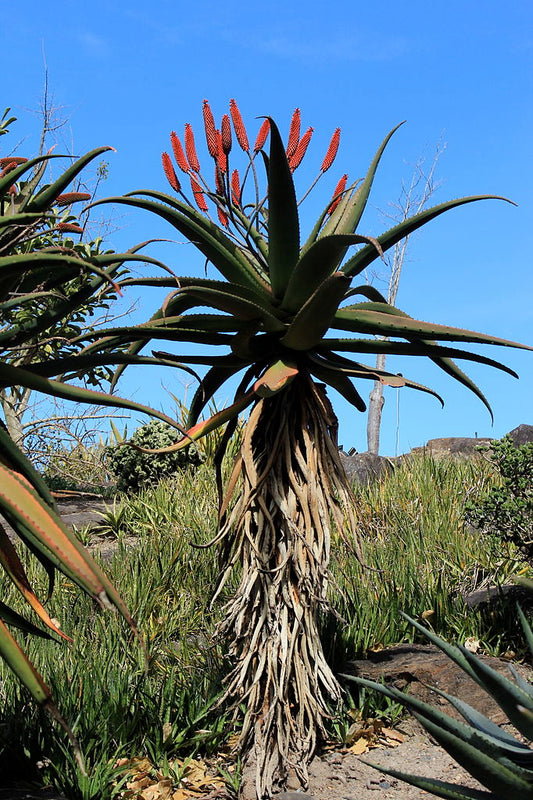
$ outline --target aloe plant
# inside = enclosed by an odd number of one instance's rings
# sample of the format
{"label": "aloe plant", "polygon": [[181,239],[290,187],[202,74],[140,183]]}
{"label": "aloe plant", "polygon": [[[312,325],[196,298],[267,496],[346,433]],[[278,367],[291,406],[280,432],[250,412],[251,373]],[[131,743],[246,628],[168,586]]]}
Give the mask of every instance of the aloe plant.
{"label": "aloe plant", "polygon": [[[488,791],[482,791],[459,785],[414,775],[372,764],[378,769],[442,798],[453,800],[508,800],[512,797],[529,800],[533,797],[533,750],[530,745],[501,728],[465,702],[434,687],[434,691],[450,703],[465,721],[458,721],[442,711],[399,690],[366,679],[343,676],[359,685],[375,690],[405,706],[443,748]],[[511,665],[510,671],[514,680],[509,679],[479,659],[464,647],[451,645],[404,613],[403,615],[412,625],[442,651],[491,696],[504,712],[509,721],[524,738],[531,741],[533,737],[533,686],[524,680]],[[533,632],[522,610],[517,608],[530,651],[533,656]]]}
{"label": "aloe plant", "polygon": [[[337,453],[337,422],[324,386],[332,387],[360,412],[366,408],[353,379],[363,379],[435,393],[403,376],[382,372],[355,359],[382,353],[425,356],[474,393],[491,409],[483,394],[453,360],[457,358],[513,372],[499,362],[451,343],[521,346],[493,336],[417,320],[389,304],[375,288],[360,281],[364,270],[404,237],[450,209],[489,197],[466,197],[426,209],[375,238],[358,231],[378,165],[395,128],[384,138],[363,180],[350,182],[344,174],[306,240],[302,240],[294,175],[307,150],[313,129],[300,133],[300,111],[294,113],[286,146],[273,119],[264,118],[252,148],[236,102],[232,101],[218,128],[207,100],[203,110],[207,149],[214,166],[214,186],[202,173],[192,126],[185,125],[184,140],[171,133],[172,154],[164,153],[161,161],[174,195],[145,190],[106,199],[162,217],[197,248],[220,277],[179,277],[169,267],[165,276],[125,279],[121,285],[154,286],[170,292],[151,320],[141,326],[109,329],[101,340],[87,343],[85,353],[103,356],[114,348],[126,348],[133,358],[151,341],[190,342],[208,347],[204,354],[153,352],[155,358],[207,367],[191,404],[187,435],[174,445],[175,450],[228,422],[219,453],[219,462],[240,413],[250,408],[240,452],[221,501],[219,529],[214,541],[219,546],[221,570],[214,597],[219,596],[235,565],[242,566],[239,587],[227,604],[222,632],[230,636],[234,669],[228,679],[226,697],[236,705],[247,704],[240,747],[257,755],[257,794],[264,798],[284,784],[291,764],[305,787],[308,766],[332,703],[339,701],[341,690],[324,657],[317,628],[318,613],[325,605],[332,523],[358,549],[351,491]],[[201,415],[215,393],[230,379],[239,380],[231,406],[202,421]],[[318,177],[330,170],[339,149],[340,129],[336,129],[321,164]],[[244,167],[233,169],[232,158],[244,158]]]}
{"label": "aloe plant", "polygon": [[[147,412],[151,411],[138,404],[65,382],[66,377],[84,377],[102,365],[98,360],[88,361],[80,346],[72,343],[80,329],[63,325],[64,318],[75,318],[106,285],[117,291],[116,278],[125,262],[141,258],[133,252],[124,254],[102,253],[74,245],[62,236],[67,233],[79,234],[83,230],[70,215],[63,217],[61,207],[86,198],[85,194],[64,192],[87,164],[111,148],[104,147],[92,151],[74,162],[49,186],[42,182],[49,159],[62,157],[49,154],[30,159],[9,156],[0,160],[0,389],[20,392],[29,389],[64,399],[116,406]],[[20,540],[42,564],[49,576],[51,589],[57,568],[104,607],[115,607],[135,631],[135,625],[122,599],[105,575],[58,516],[54,501],[43,479],[10,436],[4,424],[0,422],[0,512]],[[43,704],[66,727],[52,700],[48,687],[10,631],[13,626],[35,635],[70,639],[51,618],[31,586],[16,546],[0,523],[0,563],[7,577],[18,589],[39,620],[51,633],[17,613],[4,603],[0,603],[0,653],[38,702]],[[132,359],[117,352],[110,363],[121,363]],[[53,337],[61,334],[61,347],[57,347]],[[174,424],[164,415],[154,412],[156,416]]]}

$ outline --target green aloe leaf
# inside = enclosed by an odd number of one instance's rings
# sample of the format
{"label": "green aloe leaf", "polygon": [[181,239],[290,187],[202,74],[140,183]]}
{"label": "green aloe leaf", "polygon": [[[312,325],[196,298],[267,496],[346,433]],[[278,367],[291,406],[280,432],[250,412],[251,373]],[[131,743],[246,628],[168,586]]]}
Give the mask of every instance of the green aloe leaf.
{"label": "green aloe leaf", "polygon": [[491,406],[485,396],[477,386],[451,359],[432,356],[431,359],[437,366],[471,391],[478,397],[488,410],[492,422],[494,421],[494,417]]}
{"label": "green aloe leaf", "polygon": [[58,641],[55,636],[51,635],[49,632],[38,627],[28,620],[27,620],[4,603],[0,601],[0,620],[1,620],[8,625],[15,627],[30,635],[49,640]]}
{"label": "green aloe leaf", "polygon": [[269,116],[270,128],[270,152],[268,170],[268,261],[270,279],[274,296],[281,299],[284,294],[293,270],[298,261],[300,252],[299,237],[299,220],[297,203],[293,179],[279,131],[274,121]]}
{"label": "green aloe leaf", "polygon": [[517,739],[465,702],[433,686],[431,690],[444,698],[454,707],[473,728],[487,736],[487,740],[509,759],[523,767],[533,767],[533,750],[525,743]]}
{"label": "green aloe leaf", "polygon": [[51,159],[68,157],[57,154],[45,154],[31,159],[24,163],[19,165],[0,179],[0,194],[5,194],[11,185],[19,181],[25,173],[37,166]]}
{"label": "green aloe leaf", "polygon": [[62,632],[52,620],[44,607],[37,597],[29,581],[23,566],[13,544],[2,526],[0,524],[0,562],[5,572],[13,582],[24,598],[33,609],[45,625],[61,637],[71,641],[71,639]]}
{"label": "green aloe leaf", "polygon": [[[456,207],[470,203],[488,199],[499,200],[512,203],[513,202],[504,197],[493,195],[482,195],[478,196],[471,196],[449,201],[424,210],[393,227],[376,238],[384,252],[393,247],[396,243],[441,214]],[[343,267],[343,272],[352,277],[359,274],[371,264],[377,258],[376,249],[368,245],[355,254]]]}
{"label": "green aloe leaf", "polygon": [[0,654],[19,679],[26,687],[37,702],[41,704],[49,704],[51,696],[50,690],[9,631],[4,622],[0,618]]}
{"label": "green aloe leaf", "polygon": [[[335,351],[372,354],[384,353],[394,355],[402,355],[462,359],[489,366],[500,370],[518,379],[518,374],[512,369],[503,363],[479,354],[451,347],[447,347],[432,343],[423,340],[406,342],[386,339],[345,339],[328,337],[322,340],[325,348]],[[316,351],[321,353],[321,348]]]}
{"label": "green aloe leaf", "polygon": [[520,606],[521,605],[517,605],[517,610],[522,627],[523,628],[527,644],[532,655],[533,655],[533,631]]}
{"label": "green aloe leaf", "polygon": [[55,502],[46,483],[39,472],[35,469],[29,460],[15,444],[7,431],[0,424],[0,462],[5,466],[22,474],[50,507],[55,508]]}
{"label": "green aloe leaf", "polygon": [[282,344],[288,348],[301,351],[308,350],[317,345],[328,330],[349,285],[349,279],[340,272],[336,272],[324,281],[296,314],[285,335],[281,340]]}
{"label": "green aloe leaf", "polygon": [[324,236],[333,233],[351,233],[356,230],[366,206],[377,168],[387,144],[393,135],[404,123],[402,122],[393,128],[387,135],[381,144],[373,159],[363,182],[357,191],[348,198],[348,202],[340,203],[328,222],[322,230],[320,236]]}
{"label": "green aloe leaf", "polygon": [[228,366],[220,364],[211,368],[202,379],[190,404],[187,425],[188,429],[196,424],[201,413],[213,396],[229,378],[236,374],[242,367],[242,361],[236,366],[233,358],[229,356],[230,360]]}
{"label": "green aloe leaf", "polygon": [[462,766],[477,780],[488,789],[510,799],[515,794],[522,799],[533,798],[533,777],[529,771],[522,770],[510,762],[507,764],[503,758],[497,760],[489,755],[477,745],[470,743],[424,718],[414,713],[415,718],[419,720],[438,743]]}
{"label": "green aloe leaf", "polygon": [[96,158],[104,153],[114,149],[109,146],[103,146],[93,150],[78,159],[68,168],[61,175],[55,182],[39,191],[36,195],[31,197],[30,201],[25,205],[25,210],[29,212],[40,212],[45,210],[53,204],[58,195],[60,195],[87,165]]}
{"label": "green aloe leaf", "polygon": [[151,211],[167,221],[193,243],[228,281],[255,290],[265,288],[256,271],[251,268],[250,263],[242,254],[239,247],[212,222],[199,214],[193,214],[192,210],[187,207],[190,217],[186,216],[185,212],[160,203],[144,199],[138,196],[126,195],[128,196],[111,197],[94,203],[93,207],[102,203],[118,203],[132,207]]}
{"label": "green aloe leaf", "polygon": [[265,398],[270,397],[278,393],[294,380],[299,373],[298,366],[293,362],[280,359],[270,366],[256,382],[253,388],[254,392],[260,397]]}
{"label": "green aloe leaf", "polygon": [[362,412],[366,411],[366,405],[361,396],[355,388],[352,382],[345,374],[318,361],[312,360],[309,364],[309,369],[312,375],[332,387],[352,405],[358,410]]}
{"label": "green aloe leaf", "polygon": [[323,364],[337,371],[354,378],[368,379],[374,381],[378,380],[384,385],[399,388],[406,387],[418,390],[429,394],[435,397],[444,407],[444,402],[441,396],[428,387],[410,380],[402,375],[390,373],[376,368],[354,362],[325,349],[318,354],[308,353],[309,360],[313,363]]}
{"label": "green aloe leaf", "polygon": [[390,776],[404,781],[424,791],[446,800],[509,800],[501,794],[496,794],[457,785],[435,779],[425,777],[403,772],[380,765],[364,759],[364,763]]}
{"label": "green aloe leaf", "polygon": [[521,733],[533,740],[533,724],[518,712],[519,705],[533,713],[533,699],[530,694],[524,691],[517,685],[509,680],[480,660],[475,658],[465,648],[460,647],[473,672],[478,683],[485,689],[504,711],[510,720]]}
{"label": "green aloe leaf", "polygon": [[158,418],[179,429],[179,425],[169,416],[143,405],[112,395],[67,384],[41,377],[25,369],[4,363],[0,367],[0,386],[20,385],[46,394],[64,399],[90,403],[99,405],[119,407],[142,412]]}
{"label": "green aloe leaf", "polygon": [[285,326],[272,312],[270,305],[255,296],[247,297],[245,293],[239,291],[239,287],[228,286],[223,284],[219,287],[207,287],[199,283],[179,289],[179,294],[188,297],[192,297],[201,301],[201,305],[210,306],[244,321],[260,319],[264,323],[266,330],[273,332],[283,331]]}
{"label": "green aloe leaf", "polygon": [[[369,237],[353,234],[349,235],[334,235],[318,239],[300,258],[290,276],[281,305],[282,309],[292,312],[297,311],[300,306],[304,304],[325,279],[338,270],[348,247],[353,244],[368,243],[373,240]],[[376,240],[376,248],[379,250]]]}
{"label": "green aloe leaf", "polygon": [[431,339],[443,341],[452,341],[496,345],[529,350],[533,350],[532,347],[508,340],[464,329],[430,323],[399,315],[395,320],[393,313],[385,313],[366,309],[348,308],[339,308],[330,327],[357,333],[370,333],[376,335],[419,339]]}

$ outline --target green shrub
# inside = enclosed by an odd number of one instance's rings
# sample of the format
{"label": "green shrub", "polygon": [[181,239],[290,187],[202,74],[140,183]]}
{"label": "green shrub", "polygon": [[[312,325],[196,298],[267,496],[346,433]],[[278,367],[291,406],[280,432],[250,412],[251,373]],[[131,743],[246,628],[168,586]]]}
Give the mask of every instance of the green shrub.
{"label": "green shrub", "polygon": [[493,441],[490,446],[490,458],[496,467],[500,478],[500,485],[493,487],[485,498],[467,504],[465,508],[465,520],[483,533],[494,533],[515,544],[529,562],[533,561],[533,442],[515,448],[510,435],[500,440]]}
{"label": "green shrub", "polygon": [[176,430],[163,422],[154,420],[137,429],[128,442],[109,446],[106,453],[106,465],[117,478],[117,490],[127,492],[136,492],[151,485],[157,484],[162,478],[170,476],[180,469],[200,464],[205,458],[194,444],[187,448],[172,452],[152,454],[141,452],[128,444],[154,450],[168,447],[176,442]]}

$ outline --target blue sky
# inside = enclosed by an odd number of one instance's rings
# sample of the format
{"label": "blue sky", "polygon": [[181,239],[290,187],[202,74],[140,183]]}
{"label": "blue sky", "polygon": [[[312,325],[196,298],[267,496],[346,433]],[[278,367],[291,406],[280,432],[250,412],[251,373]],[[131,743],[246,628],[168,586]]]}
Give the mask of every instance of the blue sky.
{"label": "blue sky", "polygon": [[[303,125],[316,130],[299,186],[304,189],[322,157],[334,127],[342,127],[341,147],[334,168],[325,176],[302,211],[302,228],[309,227],[343,172],[354,178],[364,174],[381,139],[400,120],[408,121],[394,136],[384,157],[361,233],[378,234],[386,225],[382,215],[399,196],[402,181],[410,181],[413,163],[422,155],[430,164],[437,141],[447,143],[436,172],[441,184],[433,202],[470,194],[499,194],[515,200],[517,207],[493,200],[455,210],[426,227],[410,241],[397,303],[405,312],[423,319],[476,329],[533,345],[533,283],[529,234],[532,227],[531,161],[533,28],[530,2],[451,2],[441,5],[416,0],[408,4],[392,2],[271,3],[203,2],[91,2],[90,12],[81,14],[79,3],[59,0],[52,6],[32,1],[23,3],[3,22],[2,70],[6,86],[3,101],[19,118],[8,143],[20,142],[19,152],[30,155],[38,144],[39,122],[33,111],[40,105],[46,61],[50,93],[70,122],[58,133],[59,145],[78,154],[106,143],[118,150],[109,157],[109,176],[100,193],[106,196],[143,188],[167,189],[159,161],[171,131],[191,121],[200,140],[203,98],[207,98],[219,119],[233,96],[253,132],[256,116],[270,114],[286,135],[292,109],[301,108]],[[493,405],[495,426],[479,400],[439,371],[416,360],[388,363],[389,368],[435,388],[446,400],[444,411],[433,398],[407,390],[388,390],[383,420],[382,453],[393,454],[442,436],[500,436],[522,422],[532,424],[533,353],[486,348],[487,354],[504,361],[521,373],[519,381],[479,366],[468,370]],[[152,236],[171,236],[171,232],[145,215],[116,212],[110,244],[119,250]],[[158,406],[169,402],[160,382],[179,395],[184,393],[184,378],[130,373],[121,391]],[[339,402],[340,438],[345,446],[365,450],[366,418]],[[158,251],[178,274],[193,274],[204,267],[188,245],[177,243]],[[153,298],[143,297],[140,313],[151,314]]]}

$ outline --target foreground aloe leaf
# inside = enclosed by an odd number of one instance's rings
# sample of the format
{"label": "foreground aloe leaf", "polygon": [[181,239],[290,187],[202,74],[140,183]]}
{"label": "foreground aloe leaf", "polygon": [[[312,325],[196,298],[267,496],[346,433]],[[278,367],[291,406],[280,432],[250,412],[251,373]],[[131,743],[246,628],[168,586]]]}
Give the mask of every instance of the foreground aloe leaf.
{"label": "foreground aloe leaf", "polygon": [[[513,797],[529,800],[533,797],[533,751],[528,744],[502,729],[466,703],[437,689],[434,690],[451,703],[466,722],[459,722],[438,709],[394,688],[364,679],[345,676],[348,680],[375,690],[405,705],[438,743],[460,764],[489,791],[481,792],[464,787],[384,768],[375,764],[371,765],[384,772],[406,781],[439,797],[472,800],[508,800]],[[516,683],[508,679],[463,648],[450,645],[416,621],[403,614],[412,624],[482,687],[502,709],[518,731],[529,740],[533,739],[533,692],[529,684],[515,674]],[[519,615],[533,656],[533,632],[520,608]]]}

